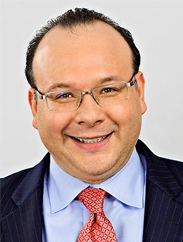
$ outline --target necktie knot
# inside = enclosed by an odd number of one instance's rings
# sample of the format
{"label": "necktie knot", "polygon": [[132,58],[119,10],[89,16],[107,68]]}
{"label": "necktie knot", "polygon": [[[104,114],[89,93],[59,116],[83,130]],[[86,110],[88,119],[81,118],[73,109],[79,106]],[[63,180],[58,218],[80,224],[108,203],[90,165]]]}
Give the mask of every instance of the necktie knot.
{"label": "necktie knot", "polygon": [[106,191],[100,189],[92,188],[86,188],[78,195],[78,199],[84,204],[91,214],[92,213],[102,213],[103,211],[103,205],[104,199],[107,193]]}
{"label": "necktie knot", "polygon": [[90,213],[90,215],[89,219],[82,229],[78,237],[78,238],[77,242],[99,242],[97,241],[104,242],[106,241],[111,242],[117,242],[117,238],[116,237],[115,232],[110,222],[106,217],[103,211],[103,205],[104,199],[107,194],[107,192],[103,190],[99,189],[91,188],[85,188],[78,196],[79,201],[83,203]]}

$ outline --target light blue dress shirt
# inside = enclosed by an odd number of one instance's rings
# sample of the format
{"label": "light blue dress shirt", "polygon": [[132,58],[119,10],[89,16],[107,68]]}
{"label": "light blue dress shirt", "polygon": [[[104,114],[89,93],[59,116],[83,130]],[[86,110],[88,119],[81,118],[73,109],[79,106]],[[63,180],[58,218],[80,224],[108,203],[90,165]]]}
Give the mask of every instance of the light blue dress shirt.
{"label": "light blue dress shirt", "polygon": [[142,242],[143,234],[145,197],[146,165],[145,157],[138,154],[135,149],[131,157],[125,167],[109,179],[99,184],[92,185],[88,184],[69,175],[62,170],[55,162],[51,156],[51,160],[49,173],[45,173],[43,200],[43,242],[76,242],[79,234],[82,228],[89,219],[89,212],[85,206],[75,197],[84,189],[89,186],[102,189],[110,193],[105,197],[104,204],[104,212],[106,216],[112,224],[119,242]]}

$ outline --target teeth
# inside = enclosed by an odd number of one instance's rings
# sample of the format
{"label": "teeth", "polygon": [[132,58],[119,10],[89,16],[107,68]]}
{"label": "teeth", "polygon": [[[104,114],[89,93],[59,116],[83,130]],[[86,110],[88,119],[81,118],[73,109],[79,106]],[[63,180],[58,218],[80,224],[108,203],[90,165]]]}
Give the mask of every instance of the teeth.
{"label": "teeth", "polygon": [[91,139],[83,139],[75,137],[74,138],[78,141],[85,143],[95,143],[103,140],[108,136],[102,136],[102,137]]}

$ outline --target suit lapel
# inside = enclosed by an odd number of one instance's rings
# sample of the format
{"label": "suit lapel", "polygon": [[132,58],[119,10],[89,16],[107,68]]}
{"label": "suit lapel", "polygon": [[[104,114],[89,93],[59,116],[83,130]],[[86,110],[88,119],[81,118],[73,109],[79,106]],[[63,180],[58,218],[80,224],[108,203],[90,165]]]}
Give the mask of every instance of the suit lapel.
{"label": "suit lapel", "polygon": [[11,206],[11,212],[6,216],[2,220],[2,226],[4,234],[5,241],[10,242],[42,242],[42,207],[43,191],[43,187],[44,175],[49,163],[49,155],[47,155],[42,162],[29,171],[13,194],[10,202]]}
{"label": "suit lapel", "polygon": [[[183,197],[182,186],[175,176],[171,171],[173,170],[174,164],[164,159],[158,157],[153,154],[142,142],[138,142],[137,148],[138,152],[142,153],[146,157],[147,165],[147,173],[146,196],[145,221],[144,222],[144,237],[143,242],[160,242],[164,241],[169,242],[182,242],[183,238]],[[180,164],[180,168],[183,169],[182,164]]]}
{"label": "suit lapel", "polygon": [[31,194],[31,196],[15,210],[12,212],[7,216],[3,218],[2,223],[4,233],[5,241],[10,242],[26,242],[24,241],[29,242],[35,241],[33,242],[38,242],[42,241],[42,217],[41,210],[42,202],[39,195],[42,191],[43,190],[39,188]]}
{"label": "suit lapel", "polygon": [[144,236],[144,242],[160,242],[164,241],[171,242],[182,242],[183,236],[182,232],[183,220],[183,205],[174,200],[170,196],[163,192],[155,185],[147,180],[147,185],[146,208],[145,213]]}

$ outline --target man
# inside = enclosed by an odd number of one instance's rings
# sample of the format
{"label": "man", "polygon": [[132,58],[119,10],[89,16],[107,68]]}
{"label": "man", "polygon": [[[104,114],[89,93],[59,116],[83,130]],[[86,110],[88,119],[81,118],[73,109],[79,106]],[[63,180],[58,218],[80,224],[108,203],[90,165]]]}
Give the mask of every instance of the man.
{"label": "man", "polygon": [[[141,126],[141,116],[146,110],[146,105],[144,99],[144,80],[143,73],[139,71],[140,55],[129,32],[103,15],[86,9],[74,9],[67,12],[63,15],[51,21],[39,31],[29,45],[27,53],[26,76],[31,86],[29,93],[29,101],[33,116],[33,127],[38,130],[43,143],[49,152],[37,166],[12,175],[2,180],[1,207],[1,242],[54,241],[108,241],[183,242],[183,163],[157,157],[138,139]],[[96,201],[105,200],[100,205],[101,212],[91,212],[86,200]],[[90,198],[95,191],[104,193],[103,199],[94,197]],[[110,226],[110,237],[104,226]],[[93,203],[93,210],[99,205]],[[100,220],[104,221],[102,225]]]}

